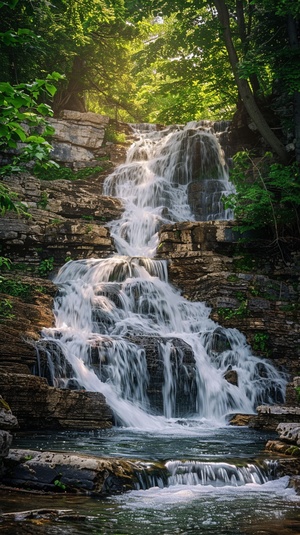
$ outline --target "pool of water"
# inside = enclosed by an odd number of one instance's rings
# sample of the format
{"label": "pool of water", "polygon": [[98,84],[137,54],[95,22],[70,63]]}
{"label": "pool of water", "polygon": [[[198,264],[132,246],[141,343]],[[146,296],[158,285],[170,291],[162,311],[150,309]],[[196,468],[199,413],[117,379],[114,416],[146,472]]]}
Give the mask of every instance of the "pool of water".
{"label": "pool of water", "polygon": [[[288,535],[300,533],[300,498],[288,487],[289,477],[284,477],[261,484],[252,483],[237,487],[229,486],[216,487],[211,485],[174,485],[163,488],[153,487],[146,490],[137,490],[104,499],[79,496],[31,494],[1,491],[0,509],[2,513],[37,509],[70,509],[80,516],[66,514],[59,517],[40,517],[24,520],[1,519],[0,532],[9,535],[24,533],[55,535],[77,535],[94,534],[121,535],[194,534],[213,535],[217,534],[236,535]],[[271,434],[244,428],[227,427],[221,428],[210,428],[203,426],[197,429],[184,430],[180,433],[165,432],[158,435],[126,429],[113,429],[109,431],[41,433],[15,436],[14,447],[86,453],[98,456],[110,456],[150,460],[164,460],[175,459],[214,462],[226,462],[241,464],[266,458],[264,447]]]}
{"label": "pool of water", "polygon": [[133,430],[126,428],[114,428],[110,430],[100,430],[85,432],[79,432],[65,431],[53,433],[49,432],[17,435],[13,447],[60,451],[73,451],[100,456],[110,457],[114,456],[148,460],[164,460],[173,458],[214,461],[232,458],[240,458],[249,459],[263,455],[265,443],[268,439],[277,435],[254,430],[244,427],[226,426],[222,427],[190,426],[183,425],[172,432],[168,428],[160,434]]}

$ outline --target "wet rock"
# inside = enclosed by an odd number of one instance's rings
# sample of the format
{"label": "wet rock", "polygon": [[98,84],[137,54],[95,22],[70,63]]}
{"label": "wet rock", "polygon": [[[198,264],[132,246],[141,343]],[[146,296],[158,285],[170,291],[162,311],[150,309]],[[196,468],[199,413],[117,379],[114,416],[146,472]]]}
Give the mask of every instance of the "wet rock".
{"label": "wet rock", "polygon": [[253,416],[254,415],[240,414],[235,414],[231,419],[229,423],[231,424],[229,425],[240,426],[248,426],[249,422]]}
{"label": "wet rock", "polygon": [[169,372],[178,378],[177,381],[174,405],[175,413],[171,415],[174,417],[183,417],[187,414],[191,414],[196,411],[196,399],[197,395],[196,374],[196,365],[192,349],[187,343],[180,339],[174,338],[169,338],[166,340],[160,337],[153,337],[132,335],[128,338],[135,344],[142,347],[145,351],[149,376],[149,382],[147,388],[147,393],[150,403],[151,408],[161,413],[164,409],[163,402],[163,389],[165,381],[165,368],[163,354],[166,344],[168,344],[168,351],[170,351],[170,356],[171,368]]}
{"label": "wet rock", "polygon": [[134,488],[134,484],[137,480],[137,473],[143,471],[145,467],[142,462],[133,462],[122,459],[105,459],[79,454],[73,454],[49,452],[39,452],[32,450],[11,450],[5,462],[5,471],[3,475],[3,483],[10,486],[14,486],[27,489],[57,492],[86,493],[100,496],[120,493]]}
{"label": "wet rock", "polygon": [[291,477],[289,483],[289,488],[293,488],[295,490],[296,494],[300,495],[300,476],[297,476],[295,475]]}
{"label": "wet rock", "polygon": [[229,383],[234,385],[237,386],[238,386],[238,375],[236,371],[234,370],[229,370],[225,372],[224,377]]}

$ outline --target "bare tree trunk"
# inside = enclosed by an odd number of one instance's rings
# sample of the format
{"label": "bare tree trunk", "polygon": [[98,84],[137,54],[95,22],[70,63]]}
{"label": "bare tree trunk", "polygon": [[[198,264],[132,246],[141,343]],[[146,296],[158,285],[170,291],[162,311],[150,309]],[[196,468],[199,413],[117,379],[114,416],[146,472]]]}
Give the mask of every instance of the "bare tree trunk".
{"label": "bare tree trunk", "polygon": [[283,163],[287,163],[287,153],[284,146],[271,129],[257,105],[249,85],[248,81],[239,77],[237,67],[238,63],[238,59],[231,35],[229,15],[227,6],[223,0],[213,0],[218,13],[218,17],[224,33],[224,39],[230,62],[236,82],[241,98],[250,117],[255,124],[258,130],[266,142],[277,155]]}
{"label": "bare tree trunk", "polygon": [[73,110],[81,112],[85,112],[86,110],[83,93],[84,93],[84,85],[83,78],[84,80],[85,69],[83,60],[79,56],[75,56],[73,61],[72,70],[67,86],[59,89],[55,95],[53,104],[53,108],[55,115],[59,115],[59,112],[64,109]]}

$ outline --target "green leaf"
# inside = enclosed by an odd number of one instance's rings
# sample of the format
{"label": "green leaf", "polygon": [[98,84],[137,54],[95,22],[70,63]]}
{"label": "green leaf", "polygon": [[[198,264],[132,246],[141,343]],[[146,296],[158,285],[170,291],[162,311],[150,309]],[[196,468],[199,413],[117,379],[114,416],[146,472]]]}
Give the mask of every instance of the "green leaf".
{"label": "green leaf", "polygon": [[66,76],[54,71],[50,74],[48,74],[46,78],[48,79],[46,80],[53,80],[57,81],[63,79],[67,78],[66,77]]}
{"label": "green leaf", "polygon": [[52,84],[50,84],[46,82],[45,85],[45,87],[48,93],[53,97],[56,92],[56,87]]}
{"label": "green leaf", "polygon": [[14,93],[14,89],[11,85],[10,83],[6,82],[0,82],[0,91],[7,94],[8,95],[13,95]]}
{"label": "green leaf", "polygon": [[53,113],[51,107],[49,105],[42,103],[38,105],[36,109],[37,109],[37,112],[43,115],[51,115],[49,114]]}
{"label": "green leaf", "polygon": [[45,141],[44,137],[40,136],[32,135],[26,138],[26,142],[30,143],[34,143],[43,144]]}

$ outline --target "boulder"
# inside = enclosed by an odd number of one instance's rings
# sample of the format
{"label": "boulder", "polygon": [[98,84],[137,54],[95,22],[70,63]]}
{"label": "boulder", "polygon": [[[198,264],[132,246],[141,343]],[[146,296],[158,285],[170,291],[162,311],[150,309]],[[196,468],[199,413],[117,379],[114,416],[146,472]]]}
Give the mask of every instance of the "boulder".
{"label": "boulder", "polygon": [[287,442],[295,444],[300,447],[300,422],[298,423],[281,423],[278,425],[276,430],[279,434],[279,439]]}
{"label": "boulder", "polygon": [[224,377],[227,381],[228,382],[233,385],[238,386],[238,375],[236,371],[237,370],[229,370],[225,372]]}
{"label": "boulder", "polygon": [[98,151],[102,149],[105,133],[105,128],[109,122],[109,117],[90,112],[84,113],[71,110],[63,110],[60,115],[60,118],[49,118],[48,122],[55,130],[51,142],[53,149],[51,156],[54,160],[60,163],[69,165],[75,168],[80,167],[89,166],[97,163]]}
{"label": "boulder", "polygon": [[51,152],[51,158],[59,163],[70,163],[85,162],[89,163],[95,160],[94,154],[89,150],[83,147],[75,146],[70,143],[59,143],[53,140],[52,145],[53,149]]}
{"label": "boulder", "polygon": [[241,414],[237,414],[233,416],[230,421],[229,424],[235,426],[248,426],[249,422],[253,416],[254,415]]}

